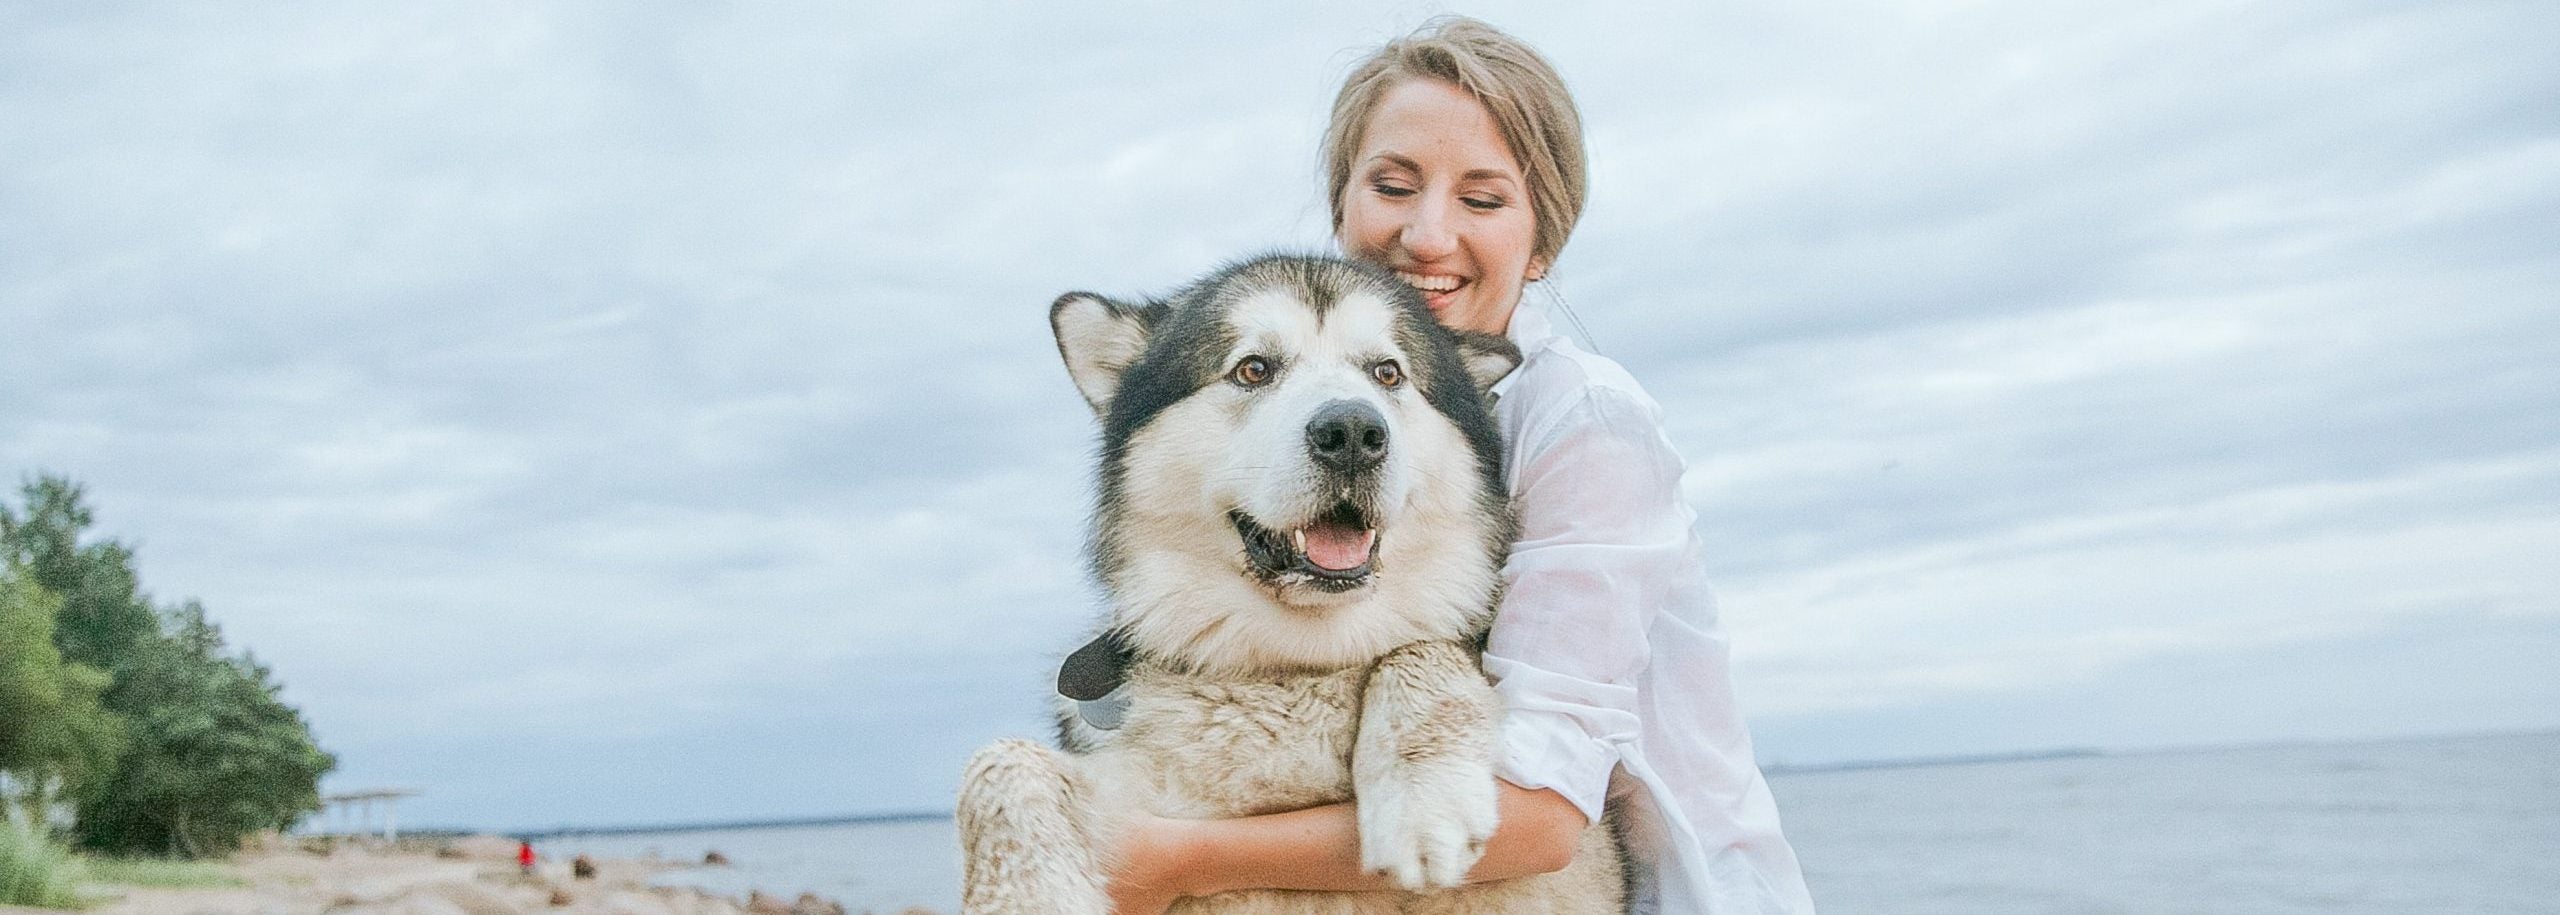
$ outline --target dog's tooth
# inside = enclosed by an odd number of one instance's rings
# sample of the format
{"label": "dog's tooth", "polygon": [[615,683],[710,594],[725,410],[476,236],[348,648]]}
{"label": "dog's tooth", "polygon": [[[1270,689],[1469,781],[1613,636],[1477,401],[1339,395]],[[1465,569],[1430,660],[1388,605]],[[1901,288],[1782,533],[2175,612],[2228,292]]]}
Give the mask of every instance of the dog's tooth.
{"label": "dog's tooth", "polygon": [[1292,542],[1297,552],[1304,554],[1306,550],[1306,538],[1304,528],[1292,529]]}

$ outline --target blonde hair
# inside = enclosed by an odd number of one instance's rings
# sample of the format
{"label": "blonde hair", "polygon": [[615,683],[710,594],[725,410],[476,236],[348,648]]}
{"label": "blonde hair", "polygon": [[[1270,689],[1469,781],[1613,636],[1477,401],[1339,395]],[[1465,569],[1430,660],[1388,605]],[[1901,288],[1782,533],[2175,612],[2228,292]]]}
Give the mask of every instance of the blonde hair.
{"label": "blonde hair", "polygon": [[1434,18],[1407,36],[1390,41],[1360,63],[1345,80],[1332,109],[1322,149],[1333,226],[1338,232],[1344,217],[1346,191],[1368,123],[1389,89],[1411,79],[1436,79],[1464,89],[1484,106],[1524,173],[1534,219],[1533,262],[1551,267],[1579,218],[1586,195],[1586,165],[1579,113],[1564,83],[1551,65],[1530,46],[1477,19],[1453,15]]}

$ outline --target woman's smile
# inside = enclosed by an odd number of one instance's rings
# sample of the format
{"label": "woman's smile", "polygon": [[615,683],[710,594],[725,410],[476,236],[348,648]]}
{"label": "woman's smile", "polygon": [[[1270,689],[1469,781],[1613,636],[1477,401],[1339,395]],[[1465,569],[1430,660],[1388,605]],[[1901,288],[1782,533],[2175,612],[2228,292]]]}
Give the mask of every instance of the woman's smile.
{"label": "woman's smile", "polygon": [[1423,293],[1425,303],[1436,317],[1444,312],[1467,281],[1463,278],[1447,274],[1427,274],[1398,270],[1395,274],[1408,285]]}

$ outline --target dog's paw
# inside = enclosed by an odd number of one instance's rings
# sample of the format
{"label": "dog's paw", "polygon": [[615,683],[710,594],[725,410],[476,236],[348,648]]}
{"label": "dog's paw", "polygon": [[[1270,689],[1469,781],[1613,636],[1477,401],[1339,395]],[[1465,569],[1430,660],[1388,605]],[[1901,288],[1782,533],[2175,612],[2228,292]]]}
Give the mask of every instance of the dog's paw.
{"label": "dog's paw", "polygon": [[1072,775],[1063,756],[1027,741],[1006,739],[981,750],[968,762],[955,812],[963,863],[962,912],[966,915],[1109,915],[1112,908],[1079,820]]}
{"label": "dog's paw", "polygon": [[1387,876],[1402,888],[1413,891],[1458,886],[1481,855],[1497,824],[1498,814],[1494,778],[1489,767],[1444,761],[1436,766],[1407,766],[1394,777],[1374,781],[1356,798],[1363,868]]}

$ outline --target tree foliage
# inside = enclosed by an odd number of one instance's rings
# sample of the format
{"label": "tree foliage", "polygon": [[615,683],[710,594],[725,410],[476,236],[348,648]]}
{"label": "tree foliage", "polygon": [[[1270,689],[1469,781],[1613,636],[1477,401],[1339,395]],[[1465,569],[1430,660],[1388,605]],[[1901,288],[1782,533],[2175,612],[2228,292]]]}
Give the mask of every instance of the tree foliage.
{"label": "tree foliage", "polygon": [[84,796],[77,822],[78,842],[91,848],[166,852],[191,856],[231,851],[249,832],[290,827],[302,814],[318,808],[317,780],[335,761],[315,745],[299,712],[282,702],[268,669],[247,656],[224,656],[218,630],[192,601],[172,612],[173,633],[144,642],[109,692],[109,704],[128,714],[131,744],[110,781]]}
{"label": "tree foliage", "polygon": [[99,697],[110,681],[104,671],[64,661],[54,641],[55,621],[61,602],[12,562],[0,568],[0,773],[8,773],[23,787],[21,822],[30,826],[44,822],[56,788],[81,789],[110,773],[122,744],[122,723],[102,707]]}
{"label": "tree foliage", "polygon": [[159,617],[140,591],[128,548],[112,540],[83,544],[80,539],[94,518],[82,501],[84,493],[81,486],[58,477],[41,477],[22,487],[26,508],[22,517],[0,506],[0,543],[39,585],[61,598],[55,638],[66,660],[111,672],[135,644],[161,633]]}
{"label": "tree foliage", "polygon": [[[0,543],[18,590],[0,597],[13,612],[0,616],[9,668],[0,674],[0,691],[42,679],[43,652],[19,646],[39,638],[34,618],[49,608],[55,692],[25,688],[27,708],[52,695],[53,711],[29,713],[45,722],[23,730],[57,736],[25,742],[26,748],[76,746],[113,761],[81,770],[71,782],[75,803],[74,840],[104,851],[196,856],[230,851],[251,831],[284,828],[318,806],[317,781],[335,762],[316,745],[300,713],[282,701],[271,671],[246,654],[228,654],[221,633],[196,602],[158,608],[141,592],[128,549],[113,541],[83,542],[92,519],[76,483],[48,477],[25,484],[23,515],[0,505]],[[95,737],[100,720],[114,724],[104,745],[63,736]],[[19,772],[13,756],[0,756],[0,771]],[[84,696],[94,711],[84,720],[77,707]]]}

